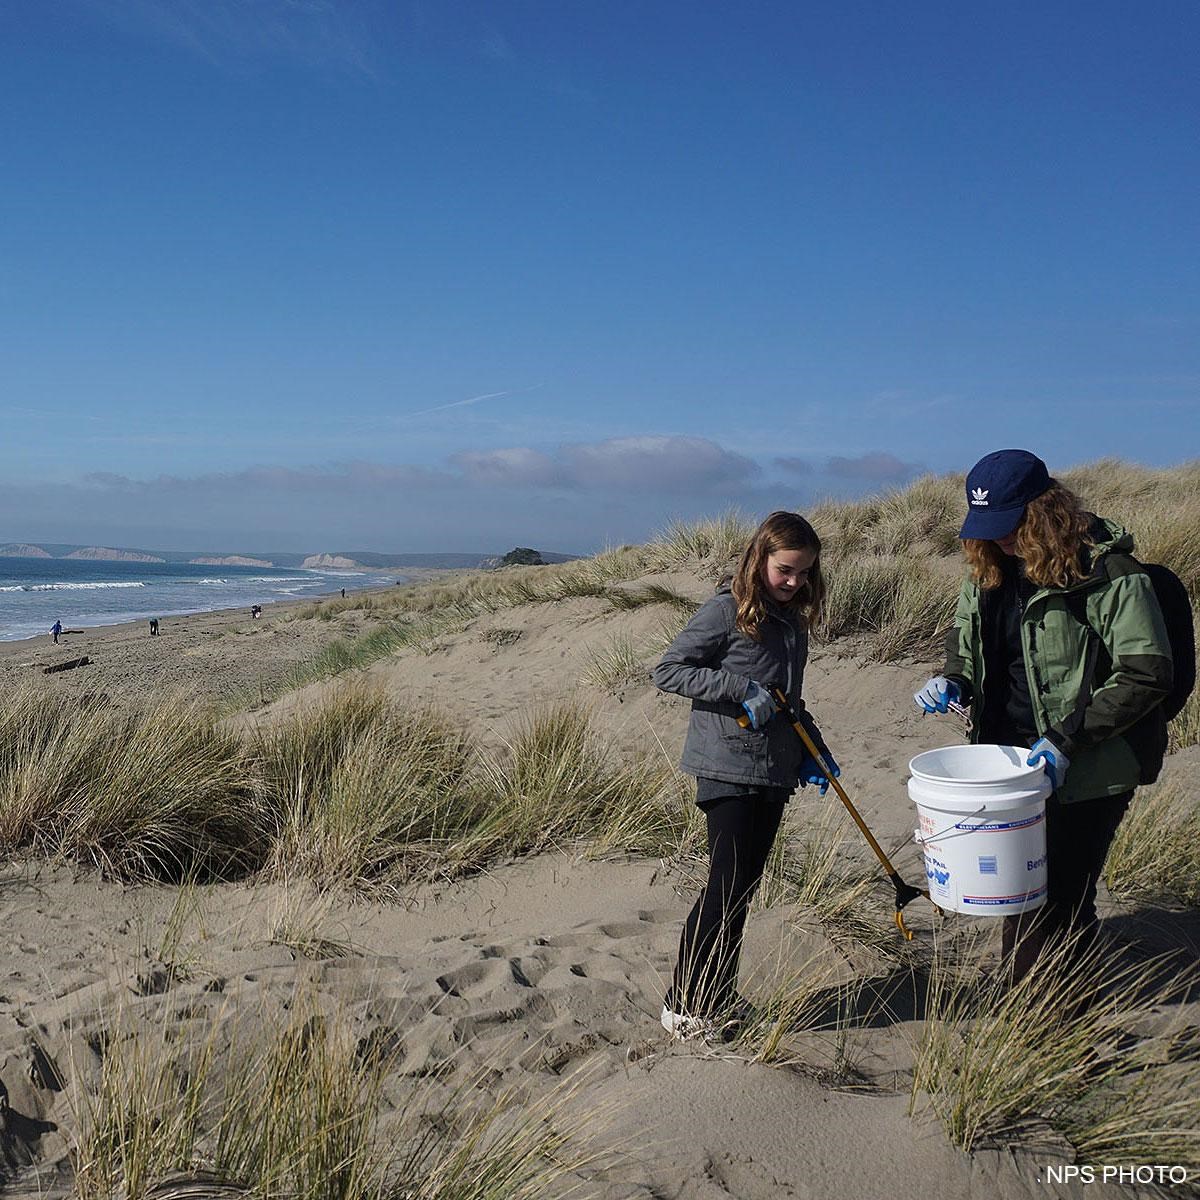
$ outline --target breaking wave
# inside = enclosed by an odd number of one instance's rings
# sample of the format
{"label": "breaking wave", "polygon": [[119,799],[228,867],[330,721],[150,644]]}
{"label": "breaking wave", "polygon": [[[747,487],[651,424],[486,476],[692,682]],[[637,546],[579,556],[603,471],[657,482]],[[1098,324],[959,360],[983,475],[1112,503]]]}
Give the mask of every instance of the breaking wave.
{"label": "breaking wave", "polygon": [[28,592],[90,590],[140,588],[147,587],[144,581],[98,582],[65,582],[0,586],[0,592]]}

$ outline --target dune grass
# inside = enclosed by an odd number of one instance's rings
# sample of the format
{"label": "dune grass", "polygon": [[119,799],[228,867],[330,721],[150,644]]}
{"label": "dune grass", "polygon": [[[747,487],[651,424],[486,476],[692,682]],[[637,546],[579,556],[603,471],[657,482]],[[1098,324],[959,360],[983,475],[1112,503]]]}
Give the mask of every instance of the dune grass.
{"label": "dune grass", "polygon": [[580,677],[580,682],[607,691],[616,691],[629,684],[643,683],[648,679],[650,663],[650,653],[636,645],[631,637],[619,632],[602,644],[589,649],[585,668]]}
{"label": "dune grass", "polygon": [[[952,1142],[967,1152],[987,1141],[1020,1136],[1032,1120],[1043,1120],[1068,1138],[1084,1161],[1195,1163],[1200,1147],[1200,1032],[1181,1018],[1178,1004],[1200,981],[1195,965],[1161,960],[1120,963],[1099,945],[1077,959],[1063,942],[1041,956],[1037,968],[1017,984],[1009,984],[1002,972],[989,977],[979,973],[975,952],[938,953],[932,963],[923,1030],[916,1046],[910,1112],[927,1096]],[[1157,1015],[1154,1033],[1124,1031]]]}
{"label": "dune grass", "polygon": [[0,699],[0,848],[92,864],[118,879],[237,879],[261,870],[278,879],[308,879],[321,888],[349,888],[387,897],[422,879],[482,869],[493,862],[554,847],[670,855],[689,826],[682,780],[666,756],[622,758],[596,736],[587,711],[569,702],[532,713],[502,750],[484,752],[459,725],[434,709],[409,709],[367,686],[341,683],[312,698],[284,720],[242,737],[218,728],[208,713],[174,699],[118,711],[19,693]]}
{"label": "dune grass", "polygon": [[662,568],[690,562],[710,562],[715,570],[731,563],[739,557],[755,531],[756,523],[737,510],[729,510],[717,517],[690,523],[674,521],[650,546],[650,552],[655,563]]}
{"label": "dune grass", "polygon": [[74,1193],[81,1200],[153,1200],[167,1196],[286,1197],[298,1200],[533,1200],[594,1161],[579,1116],[563,1116],[569,1082],[540,1102],[524,1103],[512,1089],[489,1095],[481,1086],[490,1064],[452,1089],[432,1080],[383,1094],[392,1063],[357,1032],[347,1015],[323,1013],[315,1000],[298,995],[285,1016],[265,1018],[261,1028],[246,1020],[215,1021],[185,1038],[168,1037],[169,1021],[156,1036],[128,1027],[109,1037],[98,1079],[74,1075],[72,1098],[79,1132],[72,1153]]}
{"label": "dune grass", "polygon": [[261,859],[268,820],[242,741],[220,728],[204,710],[175,696],[120,710],[95,701],[81,701],[28,688],[0,696],[0,845],[29,847],[39,854],[58,855],[96,866],[105,873],[128,878],[180,878],[191,874],[220,876],[252,870]]}
{"label": "dune grass", "polygon": [[660,583],[649,583],[633,588],[611,588],[606,593],[606,597],[615,609],[631,610],[651,605],[663,604],[672,607],[689,618],[698,610],[700,604],[674,589]]}
{"label": "dune grass", "polygon": [[1200,815],[1194,797],[1173,782],[1165,782],[1138,791],[1118,829],[1105,862],[1104,877],[1109,890],[1117,899],[1147,901],[1193,907],[1200,906]]}
{"label": "dune grass", "polygon": [[502,855],[531,853],[583,841],[592,853],[620,851],[662,856],[676,852],[689,824],[688,787],[679,772],[663,757],[620,760],[594,736],[586,710],[568,703],[535,712],[525,719],[501,757],[484,757],[481,762],[488,813],[452,850],[456,858],[472,864]]}
{"label": "dune grass", "polygon": [[463,730],[432,710],[405,710],[368,686],[342,686],[256,735],[253,749],[266,802],[278,820],[267,865],[272,874],[283,877],[296,873],[324,887],[346,886],[386,888],[393,879],[408,877],[429,846],[439,845],[476,815],[477,803],[468,784],[474,747]]}

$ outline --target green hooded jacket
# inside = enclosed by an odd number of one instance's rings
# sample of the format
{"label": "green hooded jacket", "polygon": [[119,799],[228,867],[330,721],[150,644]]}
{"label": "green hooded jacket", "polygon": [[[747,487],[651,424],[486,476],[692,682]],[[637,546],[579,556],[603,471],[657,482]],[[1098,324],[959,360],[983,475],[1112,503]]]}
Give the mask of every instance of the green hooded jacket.
{"label": "green hooded jacket", "polygon": [[[1121,793],[1157,778],[1166,748],[1166,725],[1159,706],[1172,687],[1173,670],[1170,643],[1150,579],[1132,555],[1134,539],[1120,526],[1096,517],[1091,528],[1090,570],[1087,579],[1066,588],[1041,588],[1027,600],[1020,623],[1025,664],[1037,731],[1061,748],[1071,762],[1058,798],[1066,804]],[[946,676],[961,685],[963,703],[971,705],[975,740],[986,698],[982,604],[988,603],[982,590],[968,578],[963,585],[947,644]],[[1090,700],[1080,705],[1091,631],[1100,639]],[[1071,610],[1086,611],[1088,630]]]}

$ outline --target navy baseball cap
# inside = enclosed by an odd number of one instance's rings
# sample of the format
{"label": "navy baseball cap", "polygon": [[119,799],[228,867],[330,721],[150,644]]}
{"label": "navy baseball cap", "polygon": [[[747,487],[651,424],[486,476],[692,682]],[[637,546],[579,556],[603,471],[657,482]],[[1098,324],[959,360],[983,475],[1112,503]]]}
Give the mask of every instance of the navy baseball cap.
{"label": "navy baseball cap", "polygon": [[1017,449],[1007,449],[994,452],[979,460],[967,475],[966,490],[968,514],[958,536],[963,539],[993,540],[1006,537],[1016,529],[1022,518],[1027,504],[1047,491],[1053,482],[1043,461],[1028,451]]}

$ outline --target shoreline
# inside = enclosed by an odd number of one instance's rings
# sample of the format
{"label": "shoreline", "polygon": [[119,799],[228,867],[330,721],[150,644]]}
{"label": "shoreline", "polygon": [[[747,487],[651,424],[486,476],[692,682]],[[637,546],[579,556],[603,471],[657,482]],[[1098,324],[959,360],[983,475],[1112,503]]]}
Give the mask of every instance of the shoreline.
{"label": "shoreline", "polygon": [[[64,628],[56,648],[48,630],[26,636],[0,639],[0,658],[12,655],[17,647],[29,649],[35,644],[41,645],[44,638],[47,646],[56,649],[66,645],[68,637],[96,636],[103,639],[119,631],[148,626],[149,615],[142,615],[127,620]],[[376,584],[346,590],[347,601],[352,595],[391,594],[394,587],[415,585],[432,579],[459,573],[458,568],[414,568],[404,572],[404,578],[389,585]],[[194,621],[205,618],[246,613],[249,620],[249,605],[241,605],[174,613],[163,613],[159,616],[161,636],[169,624]],[[260,602],[264,615],[340,597],[340,588],[331,591],[314,593],[301,597],[291,597]],[[390,570],[379,574],[394,574]]]}
{"label": "shoreline", "polygon": [[[264,697],[338,638],[355,636],[378,620],[368,611],[353,608],[352,597],[391,594],[397,584],[347,590],[346,609],[332,622],[295,619],[295,612],[323,600],[340,599],[339,591],[263,602],[260,617],[253,618],[247,605],[159,618],[159,635],[150,637],[147,617],[104,625],[71,627],[55,645],[49,634],[0,642],[0,682],[10,689],[32,687],[38,691],[79,697],[101,695],[113,703],[132,702],[150,694],[183,693],[193,698],[226,701],[257,691]],[[408,573],[404,586],[455,573],[447,569],[422,568]],[[85,657],[89,662],[69,669],[63,665]]]}

